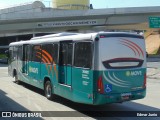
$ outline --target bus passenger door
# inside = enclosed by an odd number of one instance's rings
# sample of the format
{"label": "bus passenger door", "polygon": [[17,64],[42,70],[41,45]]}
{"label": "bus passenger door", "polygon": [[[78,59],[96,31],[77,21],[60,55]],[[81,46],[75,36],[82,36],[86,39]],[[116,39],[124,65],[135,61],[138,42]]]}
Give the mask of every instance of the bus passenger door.
{"label": "bus passenger door", "polygon": [[60,42],[60,46],[59,59],[59,83],[64,84],[70,86],[71,86],[72,76],[72,57],[73,45],[71,41],[66,41],[68,42]]}
{"label": "bus passenger door", "polygon": [[29,59],[29,55],[30,57],[29,50],[30,52],[29,45],[23,45],[23,62],[22,71],[23,73],[28,75]]}
{"label": "bus passenger door", "polygon": [[8,62],[8,72],[10,76],[12,76],[13,66],[13,47],[9,47],[9,51]]}
{"label": "bus passenger door", "polygon": [[21,74],[23,70],[23,57],[22,46],[18,46],[17,55],[17,70],[18,74]]}

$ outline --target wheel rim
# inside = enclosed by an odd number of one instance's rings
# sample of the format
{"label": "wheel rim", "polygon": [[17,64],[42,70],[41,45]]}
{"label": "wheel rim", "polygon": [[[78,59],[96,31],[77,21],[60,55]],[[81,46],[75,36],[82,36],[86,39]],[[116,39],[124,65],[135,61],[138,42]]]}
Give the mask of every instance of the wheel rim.
{"label": "wheel rim", "polygon": [[48,98],[51,97],[51,87],[52,86],[48,85],[46,87],[46,95]]}

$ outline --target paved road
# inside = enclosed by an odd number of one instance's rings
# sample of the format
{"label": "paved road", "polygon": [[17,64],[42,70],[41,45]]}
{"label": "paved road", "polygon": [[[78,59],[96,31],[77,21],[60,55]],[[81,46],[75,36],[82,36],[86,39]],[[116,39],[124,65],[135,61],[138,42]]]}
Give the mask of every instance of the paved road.
{"label": "paved road", "polygon": [[[103,118],[103,111],[156,111],[160,111],[160,106],[159,102],[160,98],[160,79],[155,78],[155,75],[159,74],[160,73],[155,74],[156,70],[159,68],[155,68],[160,64],[155,62],[154,63],[152,62],[153,63],[148,63],[148,71],[147,75],[149,76],[147,80],[147,96],[143,99],[134,101],[126,102],[121,104],[115,103],[117,104],[112,104],[100,106],[92,106],[80,104],[75,103],[60,97],[56,96],[54,100],[52,101],[47,100],[43,95],[43,91],[40,90],[25,84],[18,85],[14,83],[14,79],[8,76],[7,69],[6,65],[0,64],[0,111],[76,111],[78,112],[68,113],[71,116],[76,114],[76,113],[80,114],[80,117],[67,117],[68,120],[73,119],[78,120],[76,119],[85,120],[96,119],[98,118],[93,116],[97,113],[95,113],[89,114],[81,111],[87,110],[91,110],[102,111],[102,117],[97,119],[114,120],[124,120],[124,117],[117,117]],[[148,117],[125,117],[125,120],[159,120],[159,118],[155,117],[150,118]],[[57,117],[54,118],[48,117],[44,118],[35,118],[38,120],[46,119],[49,120],[53,120],[55,119],[62,120],[65,118]],[[48,112],[48,114],[53,114],[50,112]],[[25,120],[28,118],[24,118]],[[17,120],[17,118],[14,119]],[[83,117],[86,116],[88,117]],[[2,119],[1,117],[0,120]]]}

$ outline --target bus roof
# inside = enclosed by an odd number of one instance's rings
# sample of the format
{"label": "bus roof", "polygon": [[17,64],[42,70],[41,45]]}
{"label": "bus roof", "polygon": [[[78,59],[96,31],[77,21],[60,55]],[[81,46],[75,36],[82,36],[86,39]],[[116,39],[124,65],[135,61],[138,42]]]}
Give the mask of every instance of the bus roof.
{"label": "bus roof", "polygon": [[96,33],[92,33],[86,34],[76,33],[72,34],[74,33],[70,34],[72,33],[64,35],[57,34],[53,34],[40,37],[35,37],[30,40],[26,41],[22,41],[14,42],[10,43],[9,46],[17,46],[25,44],[34,44],[49,43],[53,42],[66,41],[71,41],[69,40],[75,41],[84,40],[82,39],[87,40],[93,40],[92,37],[98,34]]}
{"label": "bus roof", "polygon": [[63,32],[65,33],[61,33],[55,34],[47,35],[39,37],[35,37],[30,40],[26,41],[22,41],[14,42],[10,43],[9,46],[17,46],[25,44],[34,44],[49,43],[64,41],[71,41],[69,40],[76,41],[86,40],[90,40],[94,41],[96,36],[99,35],[110,34],[115,35],[113,34],[118,34],[133,35],[141,37],[143,36],[134,33],[122,32],[104,32],[88,33],[71,33]]}
{"label": "bus roof", "polygon": [[64,32],[60,33],[47,35],[36,37],[31,38],[31,40],[44,39],[44,38],[57,37],[67,36],[81,34],[79,33],[75,33],[67,32]]}

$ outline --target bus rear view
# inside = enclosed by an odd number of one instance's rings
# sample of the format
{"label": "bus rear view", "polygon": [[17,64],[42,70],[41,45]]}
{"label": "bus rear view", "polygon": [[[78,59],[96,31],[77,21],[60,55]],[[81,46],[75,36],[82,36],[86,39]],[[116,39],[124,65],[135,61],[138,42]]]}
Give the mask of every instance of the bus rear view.
{"label": "bus rear view", "polygon": [[146,57],[145,42],[144,37],[136,34],[124,33],[100,33],[96,42],[97,45],[95,54],[95,58],[99,58],[100,59],[94,61],[97,63],[95,65],[96,80],[95,80],[97,84],[96,87],[97,91],[95,93],[96,98],[94,102],[97,104],[101,103],[102,104],[109,103],[122,102],[132,100],[140,99],[145,97],[146,93]]}

